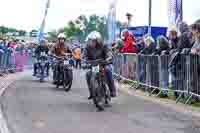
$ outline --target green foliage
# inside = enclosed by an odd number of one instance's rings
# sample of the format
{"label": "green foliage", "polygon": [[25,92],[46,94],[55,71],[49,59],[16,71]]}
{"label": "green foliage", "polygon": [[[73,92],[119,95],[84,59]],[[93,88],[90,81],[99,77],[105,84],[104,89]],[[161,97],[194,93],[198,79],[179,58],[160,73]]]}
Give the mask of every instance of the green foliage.
{"label": "green foliage", "polygon": [[56,41],[58,34],[59,33],[55,30],[48,32],[48,40],[54,42],[52,41]]}
{"label": "green foliage", "polygon": [[80,39],[78,40],[82,42],[83,42],[88,34],[93,31],[97,31],[100,32],[104,39],[107,39],[107,25],[106,25],[104,17],[101,17],[96,15],[92,15],[87,18],[85,15],[81,15],[74,21],[70,21],[64,28],[60,29],[59,33],[64,32],[67,38],[75,37]]}
{"label": "green foliage", "polygon": [[14,33],[19,33],[19,36],[23,36],[26,35],[27,32],[24,30],[18,30],[14,28],[9,28],[4,26],[0,26],[0,34]]}

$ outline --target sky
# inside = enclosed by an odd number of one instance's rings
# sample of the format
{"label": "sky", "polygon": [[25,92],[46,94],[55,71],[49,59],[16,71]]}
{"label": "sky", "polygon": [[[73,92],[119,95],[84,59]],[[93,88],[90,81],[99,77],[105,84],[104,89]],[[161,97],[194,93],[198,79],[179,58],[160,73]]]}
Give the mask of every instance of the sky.
{"label": "sky", "polygon": [[[112,0],[51,0],[50,7],[47,18],[46,23],[45,31],[49,31],[55,29],[57,29],[66,25],[68,21],[75,19],[80,15],[84,14],[88,15],[95,14],[103,16],[108,14],[109,4]],[[45,10],[46,0],[0,0],[1,5],[0,10],[0,25],[22,29],[26,30],[37,29],[40,27],[44,14]],[[129,12],[133,14],[133,19],[132,24],[133,26],[148,25],[148,0],[118,0],[117,5],[117,19],[121,21],[126,21],[125,13]],[[167,0],[152,0],[153,4],[152,15],[152,25],[157,26],[168,26],[168,13]],[[200,18],[200,0],[183,0],[184,21],[188,22],[190,24],[199,18]]]}

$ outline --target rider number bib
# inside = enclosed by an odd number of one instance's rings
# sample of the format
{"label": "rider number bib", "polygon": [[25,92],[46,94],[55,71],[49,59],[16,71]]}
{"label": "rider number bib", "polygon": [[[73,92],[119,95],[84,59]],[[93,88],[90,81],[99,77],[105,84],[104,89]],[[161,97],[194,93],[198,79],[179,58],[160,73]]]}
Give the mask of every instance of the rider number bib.
{"label": "rider number bib", "polygon": [[45,56],[47,54],[45,52],[41,52],[41,56]]}
{"label": "rider number bib", "polygon": [[69,65],[69,61],[64,61],[64,65]]}
{"label": "rider number bib", "polygon": [[99,64],[98,66],[92,67],[92,72],[98,73],[100,70]]}

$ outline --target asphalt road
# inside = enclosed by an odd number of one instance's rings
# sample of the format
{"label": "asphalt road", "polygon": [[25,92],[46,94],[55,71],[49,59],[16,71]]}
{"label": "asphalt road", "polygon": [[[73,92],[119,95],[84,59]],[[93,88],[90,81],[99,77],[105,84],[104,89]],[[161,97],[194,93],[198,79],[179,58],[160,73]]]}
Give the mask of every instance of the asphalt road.
{"label": "asphalt road", "polygon": [[74,71],[74,79],[72,91],[68,92],[65,92],[61,89],[57,89],[52,85],[50,81],[44,83],[40,83],[37,81],[32,80],[31,73],[27,74],[20,80],[16,81],[15,85],[7,89],[4,95],[1,99],[3,111],[8,123],[11,133],[200,133],[200,119],[187,115],[176,112],[170,109],[151,102],[136,98],[137,97],[120,94],[117,98],[113,99],[112,106],[113,107],[107,108],[105,112],[97,112],[91,101],[87,101],[88,92],[85,80],[85,76],[83,71]]}

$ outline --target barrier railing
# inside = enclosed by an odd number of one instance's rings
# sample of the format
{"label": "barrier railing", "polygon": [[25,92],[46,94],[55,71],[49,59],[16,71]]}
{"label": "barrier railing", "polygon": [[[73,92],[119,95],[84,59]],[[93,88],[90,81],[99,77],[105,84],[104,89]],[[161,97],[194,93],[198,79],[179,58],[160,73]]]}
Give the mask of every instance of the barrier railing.
{"label": "barrier railing", "polygon": [[5,51],[1,50],[0,53],[0,75],[6,74],[10,72],[12,73],[15,72],[19,72],[24,70],[24,68],[31,67],[32,67],[32,55],[31,53],[23,52],[16,52],[18,51],[13,52],[12,50],[8,49]]}
{"label": "barrier railing", "polygon": [[157,89],[159,91],[157,95],[158,95],[162,92],[166,94],[170,89],[168,88],[172,88],[175,93],[177,97],[177,102],[180,100],[181,96],[185,95],[189,96],[189,99],[185,102],[187,103],[193,97],[200,97],[200,56],[194,55],[182,55],[178,56],[178,59],[175,64],[169,65],[171,56],[170,55],[154,56],[150,55],[132,54],[117,54],[119,55],[115,55],[114,64],[114,71],[115,75],[116,75],[129,80],[136,81],[141,85],[145,85],[146,91],[150,91],[150,94],[154,93]]}

